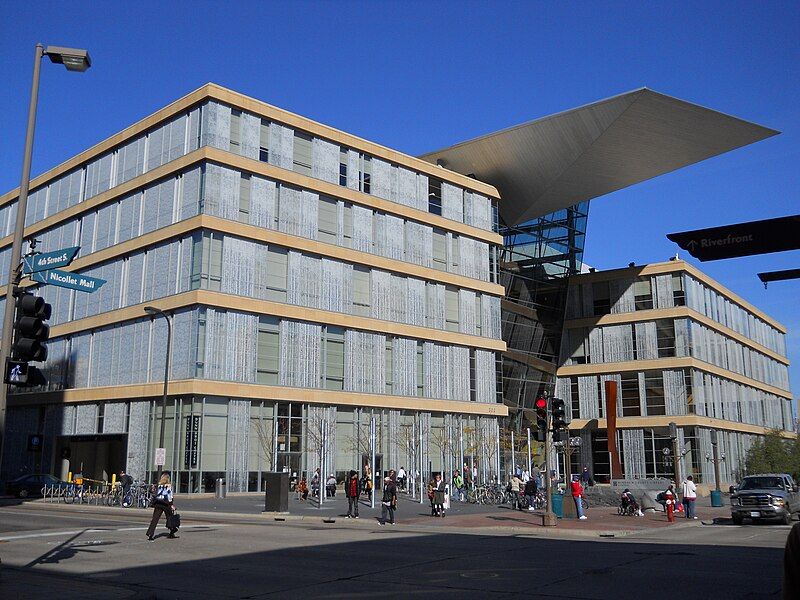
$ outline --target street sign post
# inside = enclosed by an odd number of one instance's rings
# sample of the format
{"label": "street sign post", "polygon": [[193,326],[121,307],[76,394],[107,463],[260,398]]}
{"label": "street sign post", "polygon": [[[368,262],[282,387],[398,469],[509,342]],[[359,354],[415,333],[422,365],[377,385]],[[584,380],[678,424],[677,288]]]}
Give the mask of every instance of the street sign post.
{"label": "street sign post", "polygon": [[32,280],[42,283],[76,290],[91,293],[97,291],[102,285],[106,283],[106,280],[68,272],[57,269],[50,269],[52,270],[33,272],[31,275]]}
{"label": "street sign post", "polygon": [[50,252],[41,253],[23,257],[23,274],[26,274],[60,268],[68,266],[74,259],[80,249],[80,246],[74,246]]}

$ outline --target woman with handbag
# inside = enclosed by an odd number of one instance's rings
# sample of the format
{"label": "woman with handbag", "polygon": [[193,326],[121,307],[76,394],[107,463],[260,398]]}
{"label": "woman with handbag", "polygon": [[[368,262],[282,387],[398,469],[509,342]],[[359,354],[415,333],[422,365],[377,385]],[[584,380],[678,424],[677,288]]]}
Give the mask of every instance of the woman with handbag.
{"label": "woman with handbag", "polygon": [[441,474],[437,473],[434,480],[433,489],[434,496],[433,501],[435,516],[444,517],[445,513],[444,502],[445,504],[445,484],[442,479]]}
{"label": "woman with handbag", "polygon": [[176,538],[175,532],[177,528],[175,523],[171,522],[176,516],[173,501],[173,493],[169,474],[164,473],[161,477],[154,497],[152,503],[154,510],[150,525],[147,531],[147,537],[149,541],[154,541],[154,533],[163,512],[167,519],[167,526],[170,530],[169,538],[174,539]]}

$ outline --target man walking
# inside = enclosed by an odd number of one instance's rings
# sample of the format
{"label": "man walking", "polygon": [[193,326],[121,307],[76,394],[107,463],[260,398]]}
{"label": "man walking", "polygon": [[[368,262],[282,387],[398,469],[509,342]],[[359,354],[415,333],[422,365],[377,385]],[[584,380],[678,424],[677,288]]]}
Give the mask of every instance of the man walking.
{"label": "man walking", "polygon": [[697,495],[697,489],[692,477],[690,474],[683,483],[682,486],[682,490],[683,502],[687,519],[697,519],[695,512],[696,499]]}
{"label": "man walking", "polygon": [[348,510],[346,518],[359,518],[359,511],[358,506],[360,491],[358,476],[357,472],[355,470],[351,470],[347,479],[345,482],[345,494],[348,504]]}

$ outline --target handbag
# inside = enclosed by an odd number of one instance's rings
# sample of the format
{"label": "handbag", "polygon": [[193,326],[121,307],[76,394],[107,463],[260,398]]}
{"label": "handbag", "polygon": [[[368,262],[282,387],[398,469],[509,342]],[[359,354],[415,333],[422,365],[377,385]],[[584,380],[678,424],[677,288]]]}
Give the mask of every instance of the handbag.
{"label": "handbag", "polygon": [[166,523],[166,527],[171,530],[176,530],[180,528],[181,522],[181,518],[179,513],[175,512],[167,517]]}

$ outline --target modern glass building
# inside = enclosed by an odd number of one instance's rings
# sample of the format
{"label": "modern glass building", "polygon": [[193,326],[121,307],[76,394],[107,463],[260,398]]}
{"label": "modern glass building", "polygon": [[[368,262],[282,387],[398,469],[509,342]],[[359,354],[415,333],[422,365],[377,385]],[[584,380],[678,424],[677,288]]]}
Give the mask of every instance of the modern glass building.
{"label": "modern glass building", "polygon": [[[10,399],[2,471],[4,476],[37,470],[63,476],[72,471],[100,480],[123,467],[137,479],[152,477],[159,436],[167,329],[164,317],[151,318],[143,308],[153,306],[170,314],[174,328],[165,430],[166,468],[173,472],[179,492],[211,491],[217,478],[225,478],[231,491],[260,490],[266,470],[341,472],[362,466],[371,450],[368,432],[374,417],[378,471],[402,466],[426,473],[476,463],[484,481],[502,472],[500,421],[510,415],[518,428],[538,393],[553,390],[560,357],[569,277],[579,272],[590,199],[765,138],[777,132],[645,88],[489,135],[415,158],[216,86],[210,83],[33,180],[26,215],[26,236],[38,238],[42,252],[80,244],[81,252],[69,270],[108,280],[96,294],[86,294],[48,286],[38,290],[54,307],[45,389],[18,390]],[[0,196],[0,280],[6,277],[18,190]],[[43,436],[41,451],[29,450],[29,435]]]}
{"label": "modern glass building", "polygon": [[573,434],[582,436],[581,454],[573,455],[575,466],[589,465],[598,480],[607,481],[610,475],[607,440],[605,380],[615,381],[618,392],[616,415],[617,439],[625,478],[673,476],[669,422],[677,423],[678,446],[682,451],[680,473],[693,474],[700,484],[714,484],[714,466],[706,457],[712,454],[711,431],[717,429],[721,455],[726,456],[720,467],[722,481],[734,483],[743,473],[745,454],[756,437],[777,428],[789,435],[794,429],[785,340],[786,328],[691,265],[680,260],[571,276],[557,391],[571,409]]}
{"label": "modern glass building", "polygon": [[[171,314],[174,327],[166,424],[167,465],[182,492],[210,491],[216,478],[225,478],[230,491],[259,490],[265,470],[313,471],[319,466],[325,426],[324,471],[341,472],[365,464],[370,419],[376,420],[378,470],[418,466],[423,473],[453,467],[463,458],[480,463],[485,478],[497,471],[498,417],[506,414],[499,383],[501,340],[500,302],[504,293],[498,275],[497,190],[492,186],[209,84],[32,181],[26,216],[26,236],[39,238],[38,250],[48,251],[78,244],[82,250],[70,270],[108,280],[94,295],[48,286],[38,290],[53,306],[45,389],[25,390],[11,396],[2,472],[45,471],[64,477],[71,471],[100,481],[124,466],[135,478],[151,477],[159,434],[167,327],[164,319],[148,317],[143,308],[149,304]],[[5,275],[16,206],[16,191],[0,197],[0,215]],[[28,451],[27,436],[39,433],[45,439],[41,452]]]}

